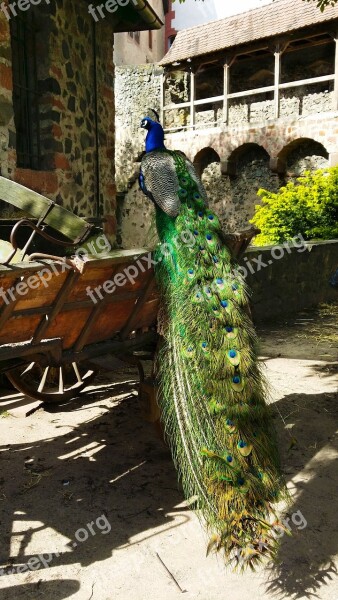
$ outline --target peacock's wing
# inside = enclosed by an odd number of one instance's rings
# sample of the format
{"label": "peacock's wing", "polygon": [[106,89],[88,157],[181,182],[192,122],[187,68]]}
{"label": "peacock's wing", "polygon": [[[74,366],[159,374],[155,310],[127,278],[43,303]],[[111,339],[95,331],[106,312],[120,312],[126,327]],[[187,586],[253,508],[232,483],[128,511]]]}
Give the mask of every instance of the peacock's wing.
{"label": "peacock's wing", "polygon": [[181,203],[179,197],[179,183],[175,168],[174,160],[170,153],[163,151],[153,151],[144,156],[141,163],[141,169],[143,180],[142,185],[146,190],[148,195],[161,209],[165,213],[171,217],[175,217],[179,214]]}

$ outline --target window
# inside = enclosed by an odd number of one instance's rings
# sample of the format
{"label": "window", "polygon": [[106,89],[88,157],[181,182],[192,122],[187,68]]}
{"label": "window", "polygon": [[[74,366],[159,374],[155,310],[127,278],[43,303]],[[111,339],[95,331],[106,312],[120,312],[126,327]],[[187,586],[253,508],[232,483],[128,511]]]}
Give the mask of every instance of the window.
{"label": "window", "polygon": [[140,31],[129,31],[128,34],[131,38],[135,40],[139,45],[140,41]]}
{"label": "window", "polygon": [[38,84],[37,75],[36,38],[36,30],[33,10],[26,11],[19,11],[15,19],[10,19],[12,54],[13,86],[13,95],[14,117],[16,130],[17,167],[40,170],[40,125]]}
{"label": "window", "polygon": [[148,41],[149,49],[153,49],[153,41],[152,30],[149,30],[148,33]]}
{"label": "window", "polygon": [[169,36],[168,41],[168,49],[170,49],[175,40],[176,36],[176,34]]}

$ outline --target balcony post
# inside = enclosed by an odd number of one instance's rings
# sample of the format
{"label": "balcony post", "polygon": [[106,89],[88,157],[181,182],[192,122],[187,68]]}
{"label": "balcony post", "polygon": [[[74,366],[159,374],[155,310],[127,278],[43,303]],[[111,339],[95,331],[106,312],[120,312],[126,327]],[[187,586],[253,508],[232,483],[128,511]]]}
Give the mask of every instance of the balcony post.
{"label": "balcony post", "polygon": [[193,68],[192,66],[190,73],[190,126],[193,130],[195,127],[195,104],[194,104],[196,97],[196,78],[195,73]]}
{"label": "balcony post", "polygon": [[165,74],[166,73],[162,72],[160,78],[160,117],[161,123],[163,127],[165,126],[164,121],[164,116],[165,96],[165,87],[166,81]]}
{"label": "balcony post", "polygon": [[230,65],[227,61],[224,65],[224,91],[223,112],[223,121],[227,126],[228,124],[229,110],[229,101],[228,97],[230,86]]}
{"label": "balcony post", "polygon": [[278,44],[275,49],[274,54],[275,59],[274,82],[274,118],[277,119],[279,118],[280,110],[280,91],[279,87],[280,83],[281,65],[281,57],[282,53],[281,52],[280,45]]}
{"label": "balcony post", "polygon": [[333,100],[334,104],[333,109],[334,111],[338,111],[338,31],[335,35],[335,67],[334,76],[335,74],[334,83],[334,89]]}

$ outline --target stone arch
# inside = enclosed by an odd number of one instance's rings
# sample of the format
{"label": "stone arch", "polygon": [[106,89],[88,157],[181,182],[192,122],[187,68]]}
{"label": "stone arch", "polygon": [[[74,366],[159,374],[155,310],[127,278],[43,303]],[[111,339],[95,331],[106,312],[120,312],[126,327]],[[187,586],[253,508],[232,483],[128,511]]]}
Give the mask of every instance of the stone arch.
{"label": "stone arch", "polygon": [[224,161],[223,166],[222,172],[231,176],[236,176],[238,172],[239,165],[245,161],[260,160],[266,160],[267,162],[270,160],[270,156],[266,149],[261,145],[251,142],[247,142],[238,147],[231,152],[226,161]]}
{"label": "stone arch", "polygon": [[[286,145],[282,149],[277,155],[278,167],[279,172],[294,171],[296,175],[305,170],[311,170],[317,168],[321,168],[328,166],[329,154],[327,150],[321,142],[307,137],[301,137],[293,140]],[[319,160],[321,156],[323,160]]]}
{"label": "stone arch", "polygon": [[198,152],[195,157],[193,161],[194,166],[198,175],[201,176],[206,167],[212,163],[221,162],[219,154],[211,147],[205,147]]}

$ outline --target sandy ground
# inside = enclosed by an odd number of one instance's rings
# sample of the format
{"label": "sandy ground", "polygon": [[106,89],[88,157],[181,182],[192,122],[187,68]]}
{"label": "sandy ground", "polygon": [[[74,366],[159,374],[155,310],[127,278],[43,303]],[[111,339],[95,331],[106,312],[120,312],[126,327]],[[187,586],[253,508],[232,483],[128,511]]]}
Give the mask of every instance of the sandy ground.
{"label": "sandy ground", "polygon": [[320,314],[306,313],[286,323],[261,331],[261,353],[265,361],[275,412],[284,469],[293,500],[288,512],[294,536],[282,538],[279,562],[274,567],[239,575],[225,570],[220,556],[205,557],[207,539],[196,517],[185,504],[168,451],[151,424],[143,421],[137,395],[136,372],[131,368],[117,374],[103,373],[87,395],[65,406],[38,410],[26,418],[10,416],[4,411],[0,420],[0,518],[1,522],[0,563],[4,571],[0,577],[0,596],[2,600],[32,599],[115,600],[175,600],[183,596],[187,600],[266,600],[279,597],[300,599],[314,597],[324,600],[337,600],[338,587],[333,560],[338,551],[337,520],[337,442],[334,437],[337,421],[337,350],[332,337],[334,316]]}

